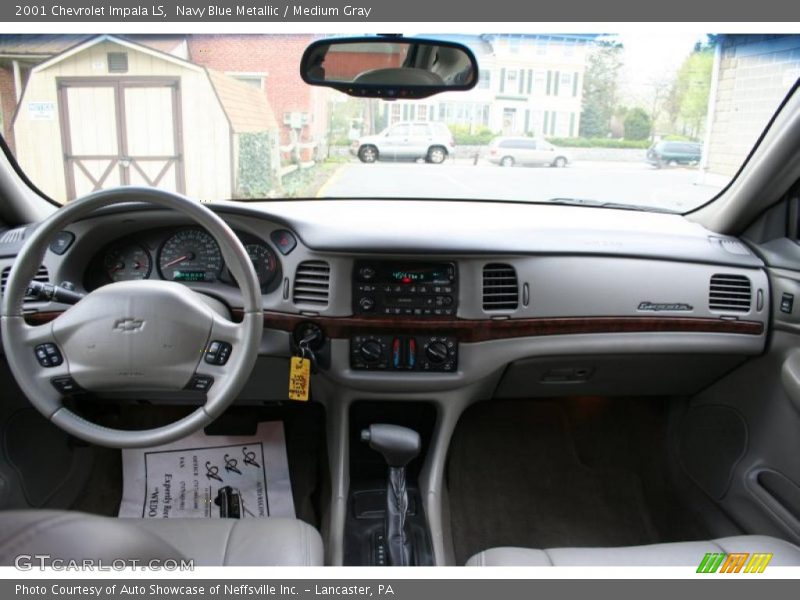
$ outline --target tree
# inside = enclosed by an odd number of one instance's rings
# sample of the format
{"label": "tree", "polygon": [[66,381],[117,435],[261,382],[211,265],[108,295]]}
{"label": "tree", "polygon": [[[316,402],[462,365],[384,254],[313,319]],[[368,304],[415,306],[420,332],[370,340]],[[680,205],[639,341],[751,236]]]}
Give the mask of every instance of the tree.
{"label": "tree", "polygon": [[679,133],[693,137],[697,137],[701,134],[707,113],[713,66],[714,45],[710,41],[708,44],[698,45],[695,52],[686,57],[676,75],[666,102],[666,108],[673,131]]}
{"label": "tree", "polygon": [[645,140],[649,138],[652,127],[652,121],[649,114],[643,108],[637,107],[627,112],[623,123],[625,139],[632,140]]}
{"label": "tree", "polygon": [[598,47],[589,55],[584,78],[582,111],[579,135],[586,137],[606,137],[610,131],[610,122],[618,103],[619,75],[622,64],[623,45],[615,42],[599,42]]}

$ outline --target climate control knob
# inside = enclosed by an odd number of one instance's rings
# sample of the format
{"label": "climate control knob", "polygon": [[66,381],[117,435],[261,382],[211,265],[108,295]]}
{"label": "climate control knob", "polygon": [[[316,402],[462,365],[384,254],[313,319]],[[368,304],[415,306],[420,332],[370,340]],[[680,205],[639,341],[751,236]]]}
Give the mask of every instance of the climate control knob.
{"label": "climate control knob", "polygon": [[373,298],[365,296],[359,299],[359,306],[362,311],[367,312],[372,311],[375,305],[375,302]]}
{"label": "climate control knob", "polygon": [[376,340],[366,340],[359,348],[359,354],[363,361],[371,366],[379,363],[383,360],[383,354],[384,354],[382,345]]}
{"label": "climate control knob", "polygon": [[448,357],[448,349],[445,343],[440,341],[432,341],[425,348],[425,355],[429,362],[436,365],[444,363]]}

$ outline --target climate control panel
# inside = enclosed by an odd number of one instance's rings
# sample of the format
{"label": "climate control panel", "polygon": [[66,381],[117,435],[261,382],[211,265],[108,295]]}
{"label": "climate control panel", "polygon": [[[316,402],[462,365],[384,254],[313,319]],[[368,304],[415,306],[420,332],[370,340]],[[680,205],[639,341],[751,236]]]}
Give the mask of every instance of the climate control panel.
{"label": "climate control panel", "polygon": [[437,372],[453,372],[457,371],[458,345],[455,339],[445,336],[411,335],[364,335],[351,338],[350,362],[353,369],[364,370]]}

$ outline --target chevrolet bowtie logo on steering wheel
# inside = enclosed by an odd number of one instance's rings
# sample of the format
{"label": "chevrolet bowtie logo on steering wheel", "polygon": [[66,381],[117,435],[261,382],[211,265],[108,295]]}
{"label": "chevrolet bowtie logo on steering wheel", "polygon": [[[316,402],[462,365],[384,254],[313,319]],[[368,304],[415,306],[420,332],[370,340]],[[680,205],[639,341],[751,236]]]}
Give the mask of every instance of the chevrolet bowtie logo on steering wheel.
{"label": "chevrolet bowtie logo on steering wheel", "polygon": [[117,331],[128,332],[133,332],[140,331],[143,327],[145,321],[141,319],[129,318],[122,319],[118,319],[114,324],[113,330]]}

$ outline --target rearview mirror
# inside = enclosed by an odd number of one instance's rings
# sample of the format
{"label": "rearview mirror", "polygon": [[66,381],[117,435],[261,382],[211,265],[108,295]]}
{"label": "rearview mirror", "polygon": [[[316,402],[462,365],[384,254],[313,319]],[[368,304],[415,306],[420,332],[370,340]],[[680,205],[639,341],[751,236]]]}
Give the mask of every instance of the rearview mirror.
{"label": "rearview mirror", "polygon": [[305,82],[311,85],[331,87],[353,96],[391,99],[404,98],[424,98],[440,92],[472,89],[478,82],[478,66],[474,55],[466,46],[452,42],[392,36],[394,37],[379,37],[341,38],[315,41],[306,49],[301,62],[301,76]]}

